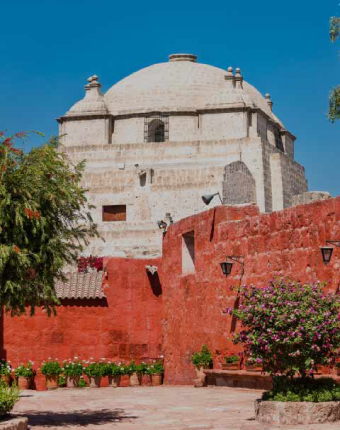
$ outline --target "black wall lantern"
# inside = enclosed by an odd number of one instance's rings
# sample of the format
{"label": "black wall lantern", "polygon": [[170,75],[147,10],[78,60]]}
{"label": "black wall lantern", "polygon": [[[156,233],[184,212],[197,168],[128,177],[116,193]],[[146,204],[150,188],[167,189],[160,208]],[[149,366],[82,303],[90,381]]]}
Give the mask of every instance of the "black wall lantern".
{"label": "black wall lantern", "polygon": [[340,247],[340,240],[330,241],[332,240],[327,240],[326,243],[326,246],[322,247],[320,249],[322,254],[322,258],[324,263],[327,264],[330,262],[332,255],[333,251],[333,247],[331,247],[327,246],[329,244],[333,245],[337,247]]}
{"label": "black wall lantern", "polygon": [[203,195],[202,198],[203,202],[207,205],[209,205],[213,198],[217,195],[218,195],[222,204],[223,204],[223,202],[219,192],[216,193],[208,195]]}
{"label": "black wall lantern", "polygon": [[[243,271],[244,273],[244,264],[241,260],[240,262],[241,257],[242,259],[245,257],[241,256],[227,256],[227,257],[227,261],[224,262],[220,263],[221,268],[224,276],[228,276],[230,274],[234,263],[232,262],[236,262],[242,265]],[[232,260],[230,261],[228,261],[228,260]]]}

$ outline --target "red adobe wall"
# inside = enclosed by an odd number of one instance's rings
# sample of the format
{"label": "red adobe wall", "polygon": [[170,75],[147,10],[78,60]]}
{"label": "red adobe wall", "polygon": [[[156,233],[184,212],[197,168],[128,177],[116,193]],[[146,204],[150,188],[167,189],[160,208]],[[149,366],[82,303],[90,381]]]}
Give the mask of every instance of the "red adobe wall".
{"label": "red adobe wall", "polygon": [[[238,285],[241,266],[234,264],[231,275],[226,278],[222,274],[220,266],[226,255],[245,255],[245,273],[241,284],[250,284],[263,285],[276,275],[285,275],[301,281],[329,281],[328,288],[333,291],[337,290],[340,279],[340,249],[335,249],[331,263],[327,266],[323,264],[319,247],[325,244],[326,239],[340,239],[340,197],[268,214],[260,214],[255,206],[241,207],[219,207],[182,220],[170,227],[164,239],[163,248],[163,310],[164,314],[163,349],[166,370],[165,377],[167,384],[191,384],[194,377],[194,370],[190,360],[193,352],[200,349],[203,344],[207,344],[214,354],[215,363],[221,360],[226,351],[238,351],[231,342],[232,330],[231,317],[225,313],[226,308],[235,304],[236,292],[229,289],[231,285]],[[183,276],[181,272],[181,256],[182,234],[194,230],[195,234],[195,273]]]}
{"label": "red adobe wall", "polygon": [[[24,316],[18,317],[4,316],[3,324],[2,341],[3,348],[2,356],[10,360],[14,366],[22,362],[33,360],[35,369],[40,367],[42,360],[52,357],[62,360],[76,356],[86,359],[92,357],[96,359],[104,358],[129,360],[134,359],[157,358],[162,352],[161,348],[162,340],[161,330],[162,304],[161,286],[155,282],[151,282],[145,269],[145,264],[157,265],[160,269],[160,259],[144,260],[138,260],[118,258],[106,259],[104,263],[108,271],[105,292],[107,300],[73,300],[63,301],[61,306],[57,308],[57,316],[48,317],[43,311],[37,309],[35,317]],[[43,378],[38,376],[35,380],[39,389],[43,388]],[[159,279],[161,283],[161,269]]]}

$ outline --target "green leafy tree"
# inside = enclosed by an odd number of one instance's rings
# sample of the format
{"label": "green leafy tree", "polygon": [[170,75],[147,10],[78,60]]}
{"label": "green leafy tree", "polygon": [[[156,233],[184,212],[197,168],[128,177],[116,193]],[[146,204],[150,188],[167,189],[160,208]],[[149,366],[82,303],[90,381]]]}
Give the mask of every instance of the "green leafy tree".
{"label": "green leafy tree", "polygon": [[[331,122],[334,122],[335,120],[340,118],[340,85],[336,86],[331,91],[329,99],[329,111],[328,116]],[[340,32],[340,17],[331,17],[330,22],[330,38],[333,43],[338,39]]]}
{"label": "green leafy tree", "polygon": [[36,306],[43,307],[50,314],[58,303],[54,287],[56,279],[63,279],[62,269],[68,264],[74,264],[90,237],[98,236],[97,228],[93,222],[90,213],[92,206],[88,204],[85,190],[80,183],[84,167],[84,162],[72,166],[65,153],[58,150],[58,139],[51,139],[48,143],[24,153],[13,145],[19,139],[23,139],[28,135],[24,132],[8,137],[1,131],[0,136],[0,304],[13,315],[24,313],[27,305],[33,315]]}

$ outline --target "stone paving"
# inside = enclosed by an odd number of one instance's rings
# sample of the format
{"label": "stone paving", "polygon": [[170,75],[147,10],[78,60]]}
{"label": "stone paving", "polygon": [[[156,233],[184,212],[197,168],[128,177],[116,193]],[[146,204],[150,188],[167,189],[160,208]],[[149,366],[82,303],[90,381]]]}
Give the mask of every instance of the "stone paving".
{"label": "stone paving", "polygon": [[[163,386],[157,387],[82,389],[71,390],[63,389],[47,392],[23,391],[21,399],[15,406],[14,413],[28,417],[30,430],[59,430],[63,429],[74,430],[82,428],[100,430],[200,430],[277,430],[282,427],[265,426],[256,422],[254,418],[254,400],[260,397],[262,391],[230,388],[226,387],[195,388],[186,386]],[[340,428],[340,421],[336,424],[300,426],[283,426],[288,430],[298,429],[305,430],[334,430]]]}

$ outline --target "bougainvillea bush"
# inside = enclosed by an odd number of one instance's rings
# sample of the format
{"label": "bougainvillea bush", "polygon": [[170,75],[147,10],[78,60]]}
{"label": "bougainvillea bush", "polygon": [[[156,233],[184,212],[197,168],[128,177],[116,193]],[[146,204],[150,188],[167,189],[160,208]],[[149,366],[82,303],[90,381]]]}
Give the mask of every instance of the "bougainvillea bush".
{"label": "bougainvillea bush", "polygon": [[322,290],[323,285],[319,283],[311,284],[303,284],[285,279],[277,279],[264,288],[250,287],[242,287],[240,291],[240,304],[238,308],[230,311],[232,315],[241,321],[242,330],[234,336],[234,343],[244,343],[245,355],[254,362],[263,366],[263,370],[278,375],[292,376],[297,372],[303,377],[311,375],[316,369],[317,365],[334,365],[337,361],[340,342],[339,295],[325,294]]}
{"label": "bougainvillea bush", "polygon": [[92,206],[87,203],[86,190],[80,184],[85,164],[72,165],[66,154],[58,150],[58,141],[53,139],[40,147],[36,147],[26,154],[14,145],[26,136],[25,132],[7,137],[0,131],[0,305],[13,314],[25,313],[26,305],[30,306],[32,315],[36,306],[42,306],[50,313],[58,302],[54,286],[56,278],[62,279],[65,265],[76,263],[84,245],[88,244],[88,238],[98,234],[96,226],[93,222],[90,213]]}

